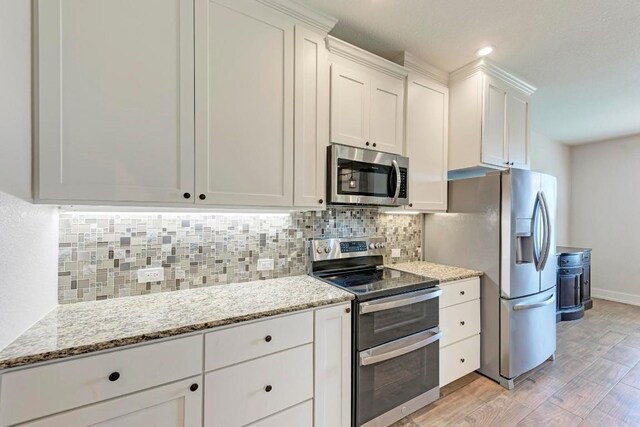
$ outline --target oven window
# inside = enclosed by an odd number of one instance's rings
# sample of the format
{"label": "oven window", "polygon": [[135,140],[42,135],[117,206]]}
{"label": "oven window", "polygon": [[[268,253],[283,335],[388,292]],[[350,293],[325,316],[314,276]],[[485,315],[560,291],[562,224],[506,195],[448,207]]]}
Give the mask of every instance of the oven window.
{"label": "oven window", "polygon": [[338,175],[337,179],[338,185],[338,194],[349,195],[356,195],[382,197],[390,197],[390,181],[392,174],[393,166],[388,166],[361,162],[344,159],[338,159]]}
{"label": "oven window", "polygon": [[358,425],[365,423],[394,408],[438,386],[439,380],[439,343],[437,341],[427,346],[398,357],[372,365],[358,367],[357,380],[357,411]]}
{"label": "oven window", "polygon": [[404,337],[437,326],[439,322],[439,314],[438,297],[425,301],[395,308],[374,312],[364,314],[360,314],[357,320],[358,324],[358,349],[363,350]]}

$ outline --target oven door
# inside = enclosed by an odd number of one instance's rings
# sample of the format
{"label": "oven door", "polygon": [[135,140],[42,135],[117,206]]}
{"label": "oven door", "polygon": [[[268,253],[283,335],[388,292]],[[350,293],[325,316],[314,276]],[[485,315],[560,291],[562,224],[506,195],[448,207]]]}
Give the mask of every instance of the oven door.
{"label": "oven door", "polygon": [[358,353],[356,410],[357,426],[367,426],[388,425],[435,400],[439,397],[439,341],[443,334],[437,327]]}
{"label": "oven door", "polygon": [[362,204],[392,206],[400,206],[408,204],[407,190],[408,158],[392,154],[333,144],[328,148],[330,165],[329,178],[329,202],[337,204]]}
{"label": "oven door", "polygon": [[430,288],[366,302],[358,304],[358,316],[356,320],[357,328],[357,340],[356,345],[358,350],[365,350],[386,343],[438,326],[439,322],[439,298],[443,291],[437,287]]}

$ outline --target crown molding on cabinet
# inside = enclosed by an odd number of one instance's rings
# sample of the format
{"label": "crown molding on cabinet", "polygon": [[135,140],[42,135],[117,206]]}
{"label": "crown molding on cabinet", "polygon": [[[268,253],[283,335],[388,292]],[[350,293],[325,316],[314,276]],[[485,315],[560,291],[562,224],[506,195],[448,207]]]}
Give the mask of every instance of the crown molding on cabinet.
{"label": "crown molding on cabinet", "polygon": [[327,33],[335,26],[338,21],[336,18],[317,11],[293,0],[257,0],[257,1],[288,15],[310,26],[320,30],[325,33]]}
{"label": "crown molding on cabinet", "polygon": [[422,74],[446,86],[449,81],[449,74],[446,72],[424,61],[412,54],[406,51],[405,50],[391,60],[397,63],[408,69]]}
{"label": "crown molding on cabinet", "polygon": [[492,61],[486,58],[481,58],[464,66],[457,70],[450,73],[449,80],[450,82],[454,82],[462,80],[478,72],[483,72],[504,81],[529,96],[533,94],[537,89],[536,87],[502,68]]}
{"label": "crown molding on cabinet", "polygon": [[404,67],[395,63],[380,57],[374,54],[331,36],[327,36],[326,41],[327,48],[330,53],[342,57],[359,64],[386,74],[397,79],[404,79],[408,74],[408,70]]}

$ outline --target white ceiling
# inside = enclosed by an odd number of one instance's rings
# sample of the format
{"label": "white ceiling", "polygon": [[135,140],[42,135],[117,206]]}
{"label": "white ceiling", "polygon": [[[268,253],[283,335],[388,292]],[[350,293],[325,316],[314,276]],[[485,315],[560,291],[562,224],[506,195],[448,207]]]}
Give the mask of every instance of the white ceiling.
{"label": "white ceiling", "polygon": [[389,59],[404,49],[446,71],[452,71],[475,59],[475,50],[486,44],[496,45],[496,49],[490,58],[537,86],[538,90],[532,100],[532,129],[552,139],[569,144],[581,143],[640,133],[640,1],[636,0],[299,0],[304,3],[339,19],[332,35]]}

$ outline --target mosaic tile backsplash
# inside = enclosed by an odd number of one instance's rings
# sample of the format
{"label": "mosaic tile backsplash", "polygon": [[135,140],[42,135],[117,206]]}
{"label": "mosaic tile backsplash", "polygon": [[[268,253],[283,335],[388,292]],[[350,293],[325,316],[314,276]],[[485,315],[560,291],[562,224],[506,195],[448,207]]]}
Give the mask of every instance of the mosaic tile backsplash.
{"label": "mosaic tile backsplash", "polygon": [[[296,212],[289,214],[165,214],[61,213],[59,231],[59,300],[61,304],[137,295],[304,274],[308,272],[307,240],[313,238],[386,236],[388,252],[385,256],[386,263],[419,260],[421,256],[421,215],[393,215],[383,214],[374,209],[352,209],[340,208],[317,212]],[[149,267],[164,267],[164,280],[159,282],[138,283],[137,270]],[[257,259],[270,258],[274,260],[274,271],[256,271]],[[390,259],[391,248],[401,248],[401,258]]]}

